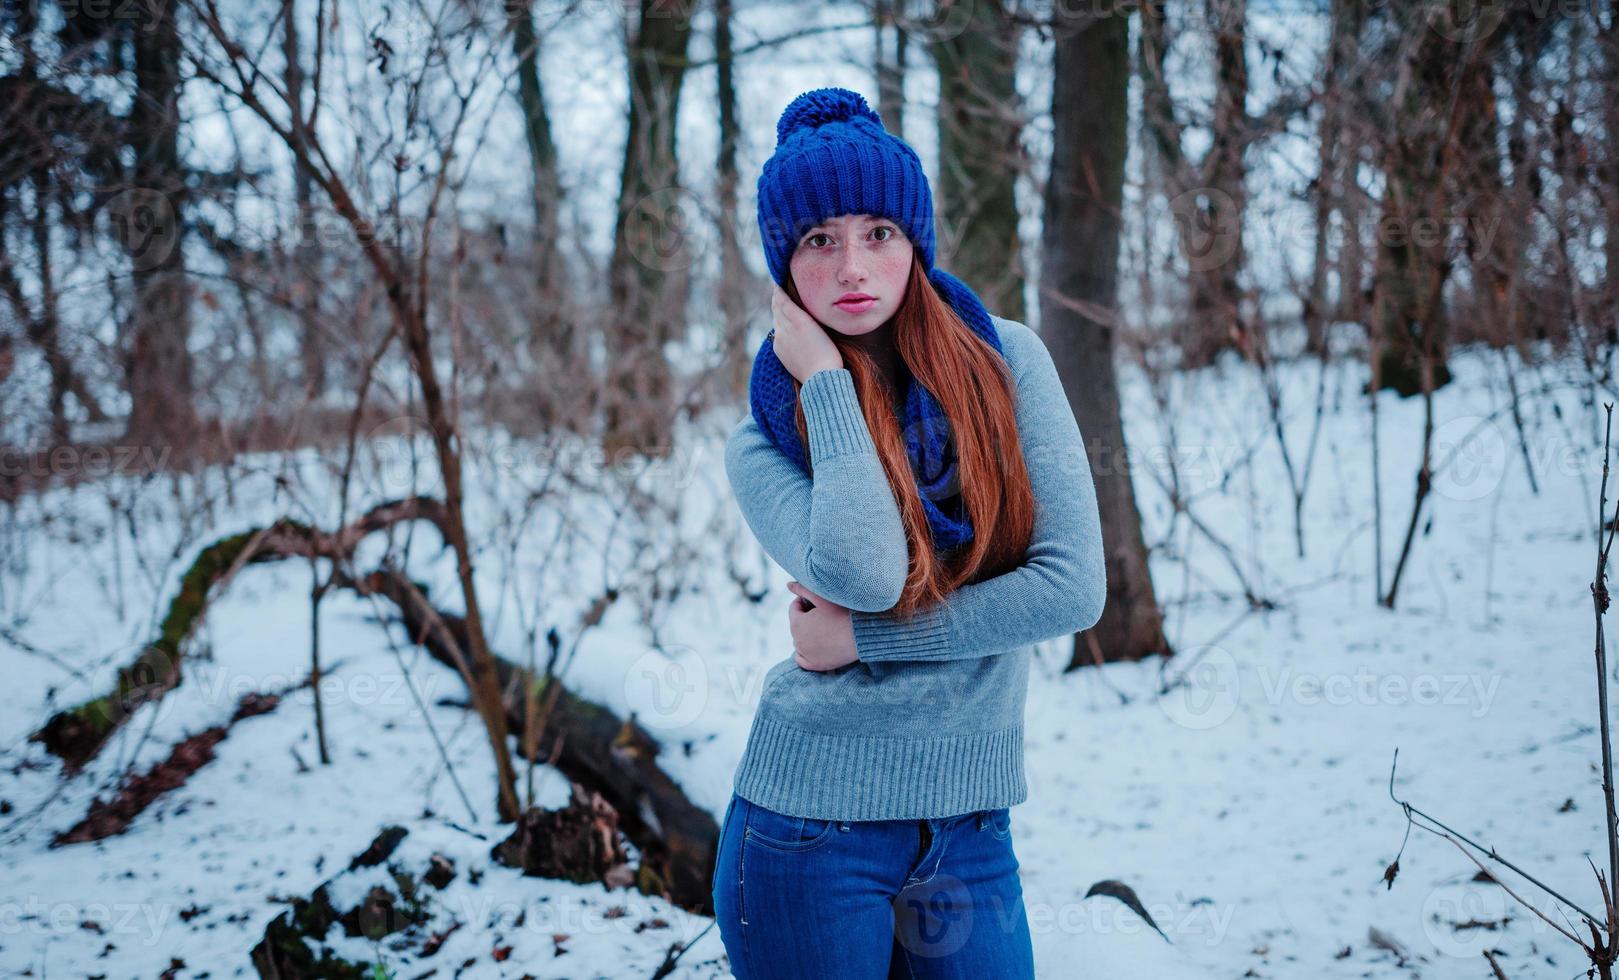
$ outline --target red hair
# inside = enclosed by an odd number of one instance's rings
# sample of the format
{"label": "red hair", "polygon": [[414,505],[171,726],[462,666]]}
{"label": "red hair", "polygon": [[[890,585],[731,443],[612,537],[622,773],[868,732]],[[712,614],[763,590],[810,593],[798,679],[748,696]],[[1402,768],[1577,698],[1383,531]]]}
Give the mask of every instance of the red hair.
{"label": "red hair", "polygon": [[[934,395],[948,420],[957,463],[962,504],[973,528],[973,540],[951,551],[936,551],[888,384],[877,364],[859,345],[833,330],[826,330],[851,373],[864,417],[898,504],[908,543],[909,568],[903,592],[893,611],[903,616],[938,602],[960,585],[1002,574],[1022,564],[1032,534],[1035,503],[1021,449],[1014,404],[1014,378],[1003,356],[968,327],[929,282],[919,256],[914,252],[906,294],[894,317],[893,342],[914,380]],[[801,402],[795,407],[795,421],[803,444],[808,446],[808,433]],[[786,292],[802,306],[796,287],[789,274]]]}

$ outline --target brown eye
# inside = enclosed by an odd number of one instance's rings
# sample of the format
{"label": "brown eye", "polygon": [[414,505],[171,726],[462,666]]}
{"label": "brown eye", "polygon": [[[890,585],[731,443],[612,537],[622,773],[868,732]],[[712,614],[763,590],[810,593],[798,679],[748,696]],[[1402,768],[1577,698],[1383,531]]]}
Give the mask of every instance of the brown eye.
{"label": "brown eye", "polygon": [[887,236],[877,240],[882,241],[887,241],[891,239],[895,233],[895,229],[887,225],[883,225],[873,229],[872,235],[878,232],[888,232]]}
{"label": "brown eye", "polygon": [[813,247],[820,247],[813,244],[815,239],[829,237],[824,233],[813,233],[804,240],[805,244],[809,244]]}

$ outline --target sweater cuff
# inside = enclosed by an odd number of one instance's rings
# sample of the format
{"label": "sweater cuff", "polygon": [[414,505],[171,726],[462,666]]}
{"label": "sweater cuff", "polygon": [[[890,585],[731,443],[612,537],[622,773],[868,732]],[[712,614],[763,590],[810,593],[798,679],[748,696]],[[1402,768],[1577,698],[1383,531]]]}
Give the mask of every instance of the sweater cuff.
{"label": "sweater cuff", "polygon": [[849,453],[876,451],[855,390],[852,373],[846,368],[816,370],[801,386],[799,396],[804,411],[812,464],[817,461]]}
{"label": "sweater cuff", "polygon": [[948,650],[948,634],[943,603],[933,608],[921,610],[912,618],[903,618],[892,612],[871,613],[851,610],[850,617],[858,660],[871,662],[913,659],[937,659]]}

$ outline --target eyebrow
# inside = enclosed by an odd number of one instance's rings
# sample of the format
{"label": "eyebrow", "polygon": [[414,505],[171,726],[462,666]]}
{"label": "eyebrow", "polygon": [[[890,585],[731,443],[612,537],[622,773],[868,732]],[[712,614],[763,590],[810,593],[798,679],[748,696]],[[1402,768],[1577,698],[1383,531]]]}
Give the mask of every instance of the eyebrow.
{"label": "eyebrow", "polygon": [[[881,224],[893,224],[892,220],[879,216],[877,217],[870,217],[862,218],[856,223],[862,223],[870,225]],[[827,223],[823,223],[812,226],[804,232],[805,235],[815,232],[816,230],[828,227]]]}

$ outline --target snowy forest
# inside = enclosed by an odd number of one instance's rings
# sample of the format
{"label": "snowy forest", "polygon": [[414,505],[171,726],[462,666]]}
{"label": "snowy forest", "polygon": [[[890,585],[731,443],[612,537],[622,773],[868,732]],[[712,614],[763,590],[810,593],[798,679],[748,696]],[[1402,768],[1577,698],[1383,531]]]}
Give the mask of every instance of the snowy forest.
{"label": "snowy forest", "polygon": [[1094,627],[1038,644],[1027,698],[1027,798],[1010,816],[1038,976],[1053,978],[1612,978],[1619,955],[1619,858],[1604,623],[1619,505],[1612,413],[1619,381],[1619,2],[1556,0],[0,0],[0,974],[9,977],[731,977],[712,897],[721,824],[767,670],[791,655],[789,575],[749,532],[723,465],[773,313],[755,187],[790,99],[822,85],[853,89],[919,154],[932,185],[939,264],[1045,343],[1085,440],[1101,519],[1108,600]]}

